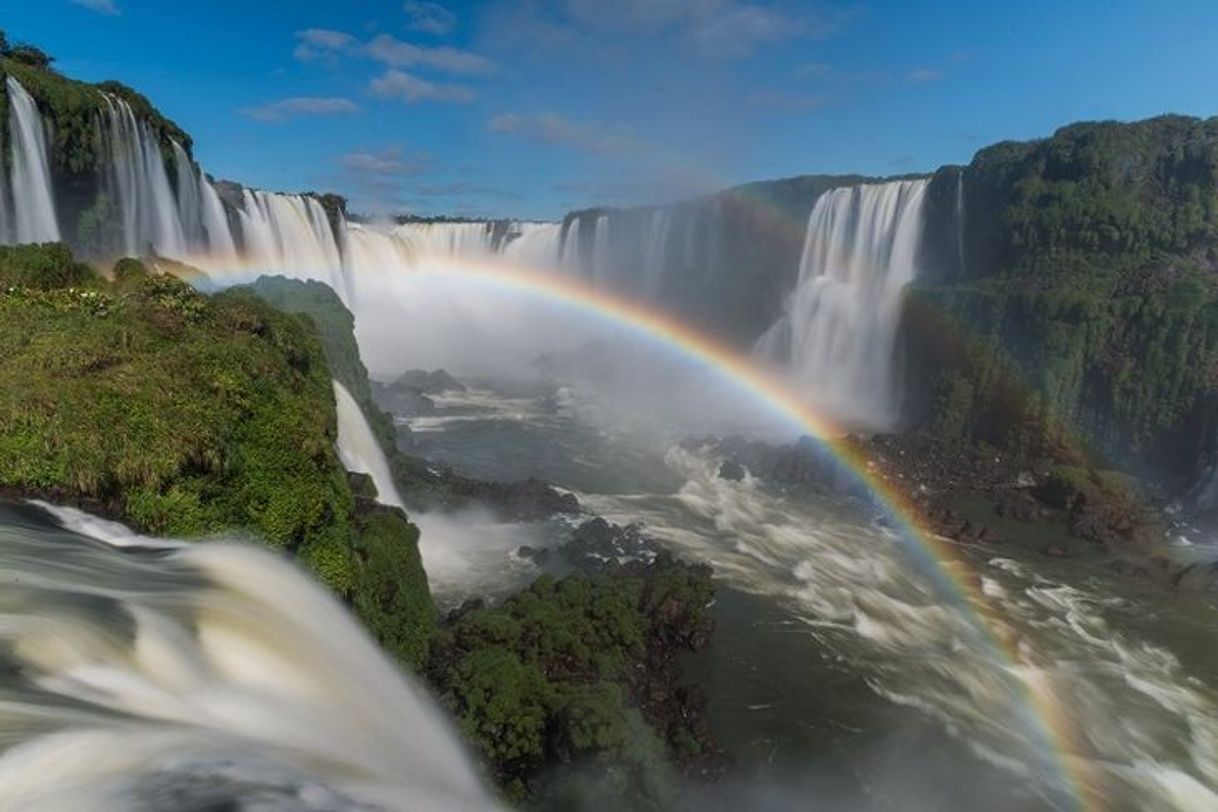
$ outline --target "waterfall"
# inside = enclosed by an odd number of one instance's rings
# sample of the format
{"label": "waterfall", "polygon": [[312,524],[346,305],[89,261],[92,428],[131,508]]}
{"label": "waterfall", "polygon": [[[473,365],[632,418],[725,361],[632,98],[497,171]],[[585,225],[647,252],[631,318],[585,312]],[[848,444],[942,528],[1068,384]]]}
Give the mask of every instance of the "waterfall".
{"label": "waterfall", "polygon": [[35,101],[13,77],[7,76],[6,83],[9,105],[11,156],[12,226],[4,231],[18,242],[37,242],[58,241],[60,233],[56,213],[48,156],[46,131]]}
{"label": "waterfall", "polygon": [[337,380],[333,384],[336,401],[338,422],[338,453],[346,469],[355,473],[367,474],[371,477],[376,488],[379,502],[388,506],[403,507],[401,498],[397,491],[387,460],[359,405],[351,395]]}
{"label": "waterfall", "polygon": [[580,242],[580,221],[578,217],[570,220],[564,229],[559,260],[559,267],[572,272],[581,272],[584,266]]}
{"label": "waterfall", "polygon": [[808,398],[843,422],[879,428],[890,426],[897,414],[892,377],[894,343],[902,289],[917,276],[915,261],[922,228],[922,205],[928,181],[910,180],[835,189],[820,196],[809,217],[798,283],[784,314],[762,337],[755,348],[758,355],[785,368]]}
{"label": "waterfall", "polygon": [[465,256],[488,255],[494,252],[492,223],[471,221],[467,222],[410,222],[397,226],[394,230],[396,234],[407,241],[418,256]]}
{"label": "waterfall", "polygon": [[596,218],[593,237],[590,275],[592,286],[601,288],[609,286],[614,267],[613,258],[610,247],[610,227],[608,215],[601,215]]}
{"label": "waterfall", "polygon": [[0,809],[30,811],[148,809],[492,809],[496,807],[436,703],[383,654],[353,617],[334,599],[282,557],[254,546],[225,543],[164,545],[126,533],[115,546],[70,512],[55,511],[66,528],[56,527],[31,509],[0,508],[0,571],[4,572],[0,725]]}
{"label": "waterfall", "polygon": [[516,224],[503,249],[504,257],[514,264],[532,268],[551,269],[558,265],[560,257],[562,238],[562,227],[560,223],[536,223],[527,222]]}
{"label": "waterfall", "polygon": [[236,258],[237,252],[229,222],[220,198],[213,185],[206,178],[202,178],[199,186],[202,227],[207,237],[207,245],[213,260],[223,263],[230,263]]}
{"label": "waterfall", "polygon": [[342,276],[342,259],[339,245],[324,209],[315,198],[301,195],[276,194],[258,190],[243,189],[243,207],[240,213],[241,231],[245,241],[245,262],[256,271],[281,274],[297,278],[314,279],[325,282],[342,296],[347,286]]}
{"label": "waterfall", "polygon": [[137,118],[129,104],[125,100],[106,94],[102,126],[103,142],[109,144],[111,156],[109,181],[112,199],[116,200],[121,214],[122,231],[121,252],[127,255],[142,255],[151,247],[157,254],[173,257],[186,257],[190,253],[179,212],[178,203],[170,183],[159,141],[146,122]]}
{"label": "waterfall", "polygon": [[668,238],[672,220],[672,210],[667,208],[657,208],[652,211],[647,219],[647,229],[642,262],[642,295],[649,300],[657,299],[662,289],[664,275],[667,264],[667,254]]}
{"label": "waterfall", "polygon": [[205,231],[202,219],[202,190],[198,172],[183,148],[174,140],[172,146],[176,173],[178,210],[179,220],[182,225],[186,245],[193,247],[206,245]]}

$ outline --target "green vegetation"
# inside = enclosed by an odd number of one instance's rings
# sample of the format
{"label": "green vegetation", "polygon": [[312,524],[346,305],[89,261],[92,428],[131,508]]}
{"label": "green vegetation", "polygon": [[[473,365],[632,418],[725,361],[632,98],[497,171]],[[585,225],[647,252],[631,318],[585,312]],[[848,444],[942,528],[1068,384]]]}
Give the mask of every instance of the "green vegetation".
{"label": "green vegetation", "polygon": [[1080,123],[1060,129],[1051,138],[1031,142],[998,144],[980,151],[965,172],[965,191],[969,209],[969,266],[979,273],[1044,272],[1073,275],[1084,269],[1106,273],[1135,269],[1161,260],[1164,255],[1183,256],[1207,245],[1218,233],[1218,119],[1204,120],[1180,116],[1165,116],[1130,124],[1112,122]]}
{"label": "green vegetation", "polygon": [[263,276],[249,286],[252,292],[279,310],[307,318],[316,330],[331,373],[352,395],[368,420],[387,455],[392,456],[396,448],[395,431],[391,417],[384,413],[373,401],[367,370],[362,361],[354,333],[354,317],[334,291],[322,282],[295,280],[280,276]]}
{"label": "green vegetation", "polygon": [[63,246],[50,244],[0,249],[0,340],[7,349],[0,359],[0,489],[82,504],[122,518],[144,532],[195,538],[232,529],[251,533],[266,545],[292,553],[341,596],[347,597],[389,649],[415,665],[422,662],[435,615],[417,551],[417,532],[399,512],[383,514],[357,507],[335,450],[336,420],[330,373],[319,340],[309,322],[277,311],[245,289],[206,297],[174,277],[151,274],[138,260],[121,260],[111,283],[77,262]]}
{"label": "green vegetation", "polygon": [[[1133,124],[1095,123],[1072,125],[1039,142],[999,144],[981,151],[963,173],[967,209],[964,277],[951,281],[933,279],[912,288],[903,336],[914,417],[922,428],[950,443],[984,442],[1009,453],[1136,470],[1174,488],[1184,487],[1195,474],[1200,450],[1212,446],[1218,389],[1218,273],[1209,247],[1218,235],[1218,120],[1163,117]],[[935,180],[955,188],[955,169]],[[957,225],[932,220],[931,235]]]}
{"label": "green vegetation", "polygon": [[426,663],[431,637],[435,629],[435,611],[418,547],[419,529],[408,522],[401,511],[377,507],[361,511],[356,515],[357,537],[354,550],[356,563],[354,609],[369,630],[385,649],[420,672]]}
{"label": "green vegetation", "polygon": [[[428,674],[458,717],[461,728],[490,761],[501,783],[515,799],[529,795],[559,809],[566,794],[591,791],[610,792],[629,808],[663,808],[671,790],[667,751],[689,761],[708,754],[673,698],[665,695],[674,650],[688,645],[690,631],[707,626],[706,609],[714,592],[707,570],[682,565],[664,557],[646,571],[619,569],[594,576],[575,575],[559,580],[546,575],[498,607],[467,610],[440,630],[433,645]],[[566,771],[567,781],[554,781],[542,768],[556,764],[596,765],[590,772]],[[658,704],[647,704],[655,694],[666,697]]]}

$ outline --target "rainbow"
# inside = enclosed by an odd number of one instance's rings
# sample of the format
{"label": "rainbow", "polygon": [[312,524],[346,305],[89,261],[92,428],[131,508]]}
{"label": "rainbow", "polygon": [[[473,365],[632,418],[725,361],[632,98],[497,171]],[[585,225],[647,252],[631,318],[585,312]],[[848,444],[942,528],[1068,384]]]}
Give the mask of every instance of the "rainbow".
{"label": "rainbow", "polygon": [[[952,543],[938,534],[913,500],[871,463],[863,446],[841,427],[817,412],[788,388],[787,384],[741,353],[664,312],[639,301],[592,287],[576,278],[551,270],[539,270],[510,264],[501,257],[404,257],[397,267],[380,271],[390,278],[430,276],[475,281],[508,292],[514,292],[566,307],[660,346],[722,378],[800,432],[816,437],[831,455],[869,491],[903,540],[916,565],[935,580],[943,597],[966,615],[1016,684],[1029,711],[1029,726],[1040,735],[1074,810],[1102,810],[1100,788],[1077,744],[1077,736],[1048,679],[1034,676],[1012,637],[1000,623],[999,613],[979,588],[980,580]],[[254,267],[231,266],[220,271],[204,259],[203,266],[233,282],[249,280],[258,275]],[[358,302],[360,283],[356,280],[353,305]]]}
{"label": "rainbow", "polygon": [[1045,680],[1026,677],[1025,660],[1010,635],[1003,630],[988,598],[980,590],[979,581],[953,544],[936,533],[918,506],[877,468],[871,464],[863,447],[830,419],[815,412],[784,383],[748,357],[659,310],[620,295],[596,289],[570,276],[473,258],[430,258],[411,267],[409,274],[466,278],[564,305],[660,345],[718,374],[801,432],[811,434],[870,491],[893,522],[924,571],[932,574],[945,596],[971,618],[984,639],[1005,662],[1021,688],[1035,724],[1043,736],[1076,810],[1102,809],[1096,784],[1083,758],[1077,756],[1076,735],[1051,686]]}

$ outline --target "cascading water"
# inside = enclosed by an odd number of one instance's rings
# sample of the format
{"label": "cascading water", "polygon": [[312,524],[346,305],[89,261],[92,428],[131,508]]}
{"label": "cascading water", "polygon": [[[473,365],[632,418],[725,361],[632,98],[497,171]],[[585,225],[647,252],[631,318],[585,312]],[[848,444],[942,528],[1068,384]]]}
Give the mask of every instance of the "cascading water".
{"label": "cascading water", "polygon": [[481,222],[408,222],[393,229],[394,233],[406,241],[418,256],[469,256],[494,253],[495,248],[492,224]]}
{"label": "cascading water", "polygon": [[42,119],[34,100],[14,78],[9,76],[6,80],[10,119],[12,216],[11,226],[4,229],[4,236],[19,242],[42,242],[59,240],[59,232],[49,165],[46,134]]}
{"label": "cascading water", "polygon": [[338,440],[337,445],[340,458],[347,470],[370,476],[377,491],[378,501],[388,506],[405,507],[398,493],[386,458],[359,405],[348,391],[337,381],[333,381],[337,409],[338,429]]}
{"label": "cascading water", "polygon": [[922,205],[928,182],[921,179],[841,188],[827,192],[818,199],[809,218],[798,284],[788,303],[785,315],[762,336],[755,349],[758,356],[785,369],[808,398],[843,422],[877,428],[889,427],[898,412],[893,393],[892,363],[902,290],[917,276],[916,259],[922,224]]}
{"label": "cascading water", "polygon": [[159,542],[127,535],[118,546],[87,535],[78,513],[55,511],[79,532],[57,527],[34,509],[0,506],[0,659],[0,809],[28,812],[102,812],[163,809],[363,810],[488,809],[496,808],[436,705],[386,659],[366,633],[335,600],[277,555],[252,547],[218,543],[148,547]]}
{"label": "cascading water", "polygon": [[178,202],[171,185],[159,142],[146,123],[136,117],[129,104],[125,100],[106,94],[102,129],[104,142],[110,146],[110,186],[112,199],[116,200],[121,217],[121,252],[131,256],[141,255],[151,247],[157,254],[173,257],[186,257],[190,251],[179,213]]}
{"label": "cascading water", "polygon": [[546,269],[558,266],[562,242],[562,226],[558,223],[532,223],[527,222],[516,224],[515,230],[503,248],[503,254],[509,262],[520,266]]}

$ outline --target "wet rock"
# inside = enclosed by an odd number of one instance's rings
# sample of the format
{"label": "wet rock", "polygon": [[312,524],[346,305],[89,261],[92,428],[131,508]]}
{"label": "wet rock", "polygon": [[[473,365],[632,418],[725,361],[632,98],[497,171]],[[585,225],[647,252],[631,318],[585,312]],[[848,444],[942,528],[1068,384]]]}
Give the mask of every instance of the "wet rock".
{"label": "wet rock", "polygon": [[718,474],[719,478],[731,481],[742,481],[746,475],[746,469],[738,462],[734,460],[727,460],[721,464]]}
{"label": "wet rock", "polygon": [[625,566],[633,562],[649,565],[655,562],[663,563],[666,554],[657,542],[644,535],[641,525],[634,524],[619,526],[599,517],[586,521],[574,530],[571,539],[560,549],[567,563],[579,570],[594,573]]}
{"label": "wet rock", "polygon": [[1051,542],[1043,546],[1041,550],[1042,555],[1053,558],[1068,558],[1070,554],[1066,547],[1056,542]]}
{"label": "wet rock", "polygon": [[529,545],[523,545],[516,550],[516,555],[520,558],[533,561],[535,564],[542,565],[548,562],[551,556],[551,551],[547,548],[536,548]]}
{"label": "wet rock", "polygon": [[462,392],[467,391],[467,387],[452,376],[445,369],[437,369],[430,372],[419,369],[405,371],[390,387],[416,391],[425,394],[440,394],[448,392]]}
{"label": "wet rock", "polygon": [[436,410],[435,402],[420,390],[415,388],[396,384],[383,384],[371,381],[371,389],[374,402],[381,408],[401,417],[425,416],[434,414]]}

